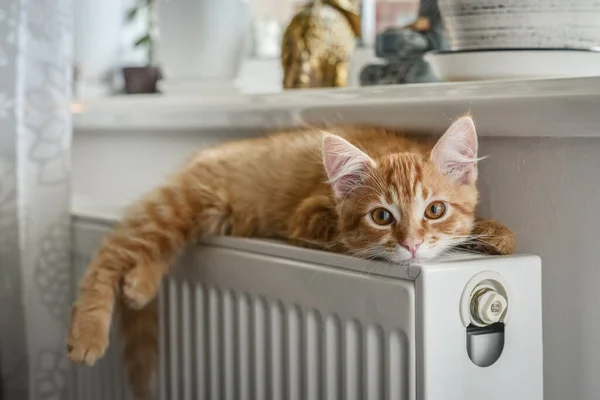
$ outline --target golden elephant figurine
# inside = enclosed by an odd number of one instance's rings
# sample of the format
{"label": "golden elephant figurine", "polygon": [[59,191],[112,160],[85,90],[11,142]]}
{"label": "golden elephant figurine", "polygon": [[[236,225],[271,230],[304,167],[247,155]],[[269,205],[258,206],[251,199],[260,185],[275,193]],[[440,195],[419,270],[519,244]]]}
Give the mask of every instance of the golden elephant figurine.
{"label": "golden elephant figurine", "polygon": [[284,33],[282,43],[281,60],[284,74],[283,85],[284,89],[297,88],[336,87],[346,86],[348,79],[348,67],[350,59],[356,46],[356,40],[361,34],[360,14],[358,8],[358,0],[317,0],[303,6],[294,16]]}

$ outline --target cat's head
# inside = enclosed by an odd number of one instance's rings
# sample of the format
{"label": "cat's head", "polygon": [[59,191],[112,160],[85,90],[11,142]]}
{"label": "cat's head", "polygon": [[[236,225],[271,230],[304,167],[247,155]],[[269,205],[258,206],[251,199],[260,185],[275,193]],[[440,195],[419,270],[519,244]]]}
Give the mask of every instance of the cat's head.
{"label": "cat's head", "polygon": [[473,120],[468,115],[455,121],[438,141],[429,154],[422,154],[414,152],[388,154],[375,160],[339,136],[326,135],[323,140],[323,162],[335,197],[338,202],[340,238],[353,253],[359,256],[381,258],[396,262],[421,261],[431,259],[468,239],[474,223],[478,194],[476,186],[478,140]]}

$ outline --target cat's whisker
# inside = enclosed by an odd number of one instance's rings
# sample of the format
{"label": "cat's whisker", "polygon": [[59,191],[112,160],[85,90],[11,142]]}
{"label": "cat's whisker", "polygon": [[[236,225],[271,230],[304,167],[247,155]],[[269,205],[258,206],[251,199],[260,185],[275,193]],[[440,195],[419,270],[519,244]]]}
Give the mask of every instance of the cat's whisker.
{"label": "cat's whisker", "polygon": [[495,234],[486,235],[480,234],[466,235],[462,236],[458,236],[454,235],[454,237],[461,238],[465,237],[474,238],[503,238],[512,237],[516,236],[515,232],[510,234],[501,235]]}
{"label": "cat's whisker", "polygon": [[463,249],[451,248],[446,250],[445,250],[441,253],[443,254],[447,254],[452,255],[461,254],[468,253],[466,254],[480,255],[485,254],[485,253],[472,249]]}

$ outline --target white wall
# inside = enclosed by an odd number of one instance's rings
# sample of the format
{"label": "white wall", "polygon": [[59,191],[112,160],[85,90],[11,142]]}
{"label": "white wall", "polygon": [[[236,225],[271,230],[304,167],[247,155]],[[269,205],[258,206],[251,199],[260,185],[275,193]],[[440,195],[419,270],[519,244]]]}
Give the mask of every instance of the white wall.
{"label": "white wall", "polygon": [[120,68],[124,66],[137,66],[146,64],[146,56],[143,49],[134,49],[133,45],[145,28],[145,14],[140,12],[138,18],[130,23],[126,22],[125,18],[127,10],[135,4],[135,0],[75,0],[74,5],[74,61],[78,68],[79,75],[76,96],[80,98],[93,97],[108,93],[112,89],[107,85],[114,80],[111,74],[118,73],[114,78],[117,82],[116,86],[120,88]]}
{"label": "white wall", "polygon": [[545,367],[545,400],[597,400],[600,392],[600,317],[600,255],[598,251],[600,245],[600,139],[579,139],[483,138],[482,151],[492,157],[481,164],[482,212],[503,221],[518,233],[518,252],[536,253],[543,258],[543,291]]}
{"label": "white wall", "polygon": [[78,64],[82,79],[101,79],[106,72],[117,64],[120,42],[121,30],[124,24],[125,10],[125,0],[105,0],[101,1],[85,0],[74,1],[74,38],[75,42],[74,61]]}

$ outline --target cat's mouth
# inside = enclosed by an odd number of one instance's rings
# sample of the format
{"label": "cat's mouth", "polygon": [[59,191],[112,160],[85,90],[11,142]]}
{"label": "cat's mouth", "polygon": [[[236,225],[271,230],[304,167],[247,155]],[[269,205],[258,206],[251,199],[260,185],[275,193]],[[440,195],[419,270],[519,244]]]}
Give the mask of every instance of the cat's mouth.
{"label": "cat's mouth", "polygon": [[[380,247],[372,249],[366,258],[405,266],[430,261],[438,257],[441,254],[430,248],[425,248],[414,253],[414,254],[399,246],[398,248],[394,249]],[[365,257],[364,252],[359,252],[353,254],[359,257]]]}
{"label": "cat's mouth", "polygon": [[440,255],[431,249],[427,249],[419,250],[413,254],[400,246],[391,256],[389,261],[392,261],[399,264],[407,265],[426,262],[436,258]]}

